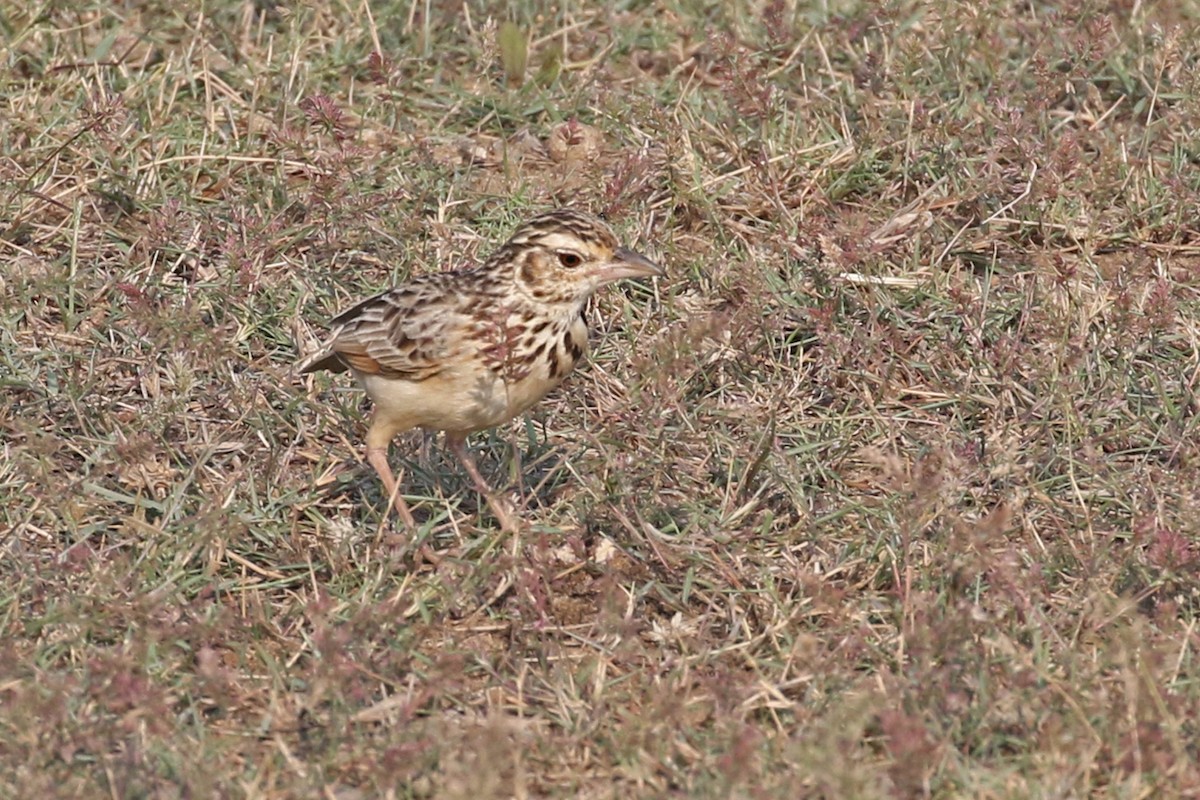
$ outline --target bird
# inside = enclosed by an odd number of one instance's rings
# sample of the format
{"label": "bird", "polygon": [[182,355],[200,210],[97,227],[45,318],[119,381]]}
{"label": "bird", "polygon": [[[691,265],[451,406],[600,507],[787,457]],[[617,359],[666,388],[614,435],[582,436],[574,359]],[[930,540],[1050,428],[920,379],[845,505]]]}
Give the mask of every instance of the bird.
{"label": "bird", "polygon": [[301,374],[350,371],[374,405],[365,441],[365,458],[378,474],[391,505],[410,530],[416,524],[388,462],[388,448],[396,435],[415,428],[445,432],[447,446],[457,457],[505,530],[520,529],[511,510],[494,495],[464,444],[469,434],[497,426],[525,412],[561,383],[588,352],[587,301],[602,287],[625,278],[662,277],[666,272],[651,259],[622,245],[611,227],[597,216],[568,206],[540,214],[518,227],[508,240],[479,265],[465,269],[422,274],[353,305],[330,320],[330,336],[319,350],[297,365]]}

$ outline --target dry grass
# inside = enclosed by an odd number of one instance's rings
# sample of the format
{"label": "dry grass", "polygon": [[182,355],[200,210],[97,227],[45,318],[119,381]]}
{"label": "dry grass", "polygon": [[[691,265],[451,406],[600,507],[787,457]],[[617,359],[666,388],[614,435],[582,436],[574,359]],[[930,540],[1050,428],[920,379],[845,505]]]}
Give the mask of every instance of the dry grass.
{"label": "dry grass", "polygon": [[[1197,630],[1200,485],[1196,391],[1200,367],[1200,5],[1182,4],[845,3],[825,11],[784,2],[632,5],[626,10],[528,4],[507,18],[474,3],[304,6],[209,1],[202,14],[157,4],[89,5],[1,9],[5,110],[0,119],[0,575],[0,795],[8,797],[1151,797],[1200,795]],[[337,308],[408,274],[474,259],[533,211],[564,202],[607,213],[626,238],[663,260],[670,278],[607,293],[594,308],[595,358],[527,419],[474,440],[486,472],[527,498],[528,533],[504,537],[443,450],[416,437],[392,454],[424,526],[410,538],[385,519],[376,478],[358,459],[364,402],[343,380],[297,380],[290,366]],[[600,152],[562,160],[545,146],[573,120],[603,132]],[[519,50],[506,19],[530,40],[523,84]]]}

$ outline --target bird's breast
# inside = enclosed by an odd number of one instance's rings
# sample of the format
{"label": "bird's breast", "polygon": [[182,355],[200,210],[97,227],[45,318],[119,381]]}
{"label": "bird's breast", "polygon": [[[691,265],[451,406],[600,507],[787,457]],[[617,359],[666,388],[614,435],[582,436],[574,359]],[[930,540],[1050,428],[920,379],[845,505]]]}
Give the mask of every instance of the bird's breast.
{"label": "bird's breast", "polygon": [[583,358],[587,351],[587,329],[582,317],[578,316],[568,320],[561,321],[531,320],[521,325],[521,334],[512,340],[511,345],[493,351],[487,367],[496,385],[497,393],[504,391],[507,417],[522,413],[560,384]]}

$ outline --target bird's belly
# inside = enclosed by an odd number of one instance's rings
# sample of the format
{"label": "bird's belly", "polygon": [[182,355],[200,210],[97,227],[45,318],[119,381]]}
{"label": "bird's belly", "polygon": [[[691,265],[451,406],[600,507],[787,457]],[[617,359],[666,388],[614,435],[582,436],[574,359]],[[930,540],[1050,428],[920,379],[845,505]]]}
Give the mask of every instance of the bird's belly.
{"label": "bird's belly", "polygon": [[376,419],[382,419],[395,434],[416,427],[455,432],[473,432],[498,425],[527,410],[561,382],[561,377],[553,380],[544,375],[535,373],[508,380],[488,369],[464,369],[444,372],[419,382],[415,382],[375,375],[359,375],[359,381],[376,406]]}

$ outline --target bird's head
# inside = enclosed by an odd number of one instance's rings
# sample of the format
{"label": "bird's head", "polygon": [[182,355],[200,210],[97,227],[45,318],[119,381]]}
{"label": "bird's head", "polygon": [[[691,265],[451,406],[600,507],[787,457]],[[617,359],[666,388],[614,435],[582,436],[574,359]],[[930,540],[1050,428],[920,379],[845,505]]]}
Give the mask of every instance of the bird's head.
{"label": "bird's head", "polygon": [[622,246],[608,224],[596,217],[577,210],[564,208],[539,215],[520,227],[489,261],[489,266],[510,265],[512,279],[520,291],[536,303],[550,305],[578,305],[602,286],[620,279],[664,275],[662,268],[643,255]]}

